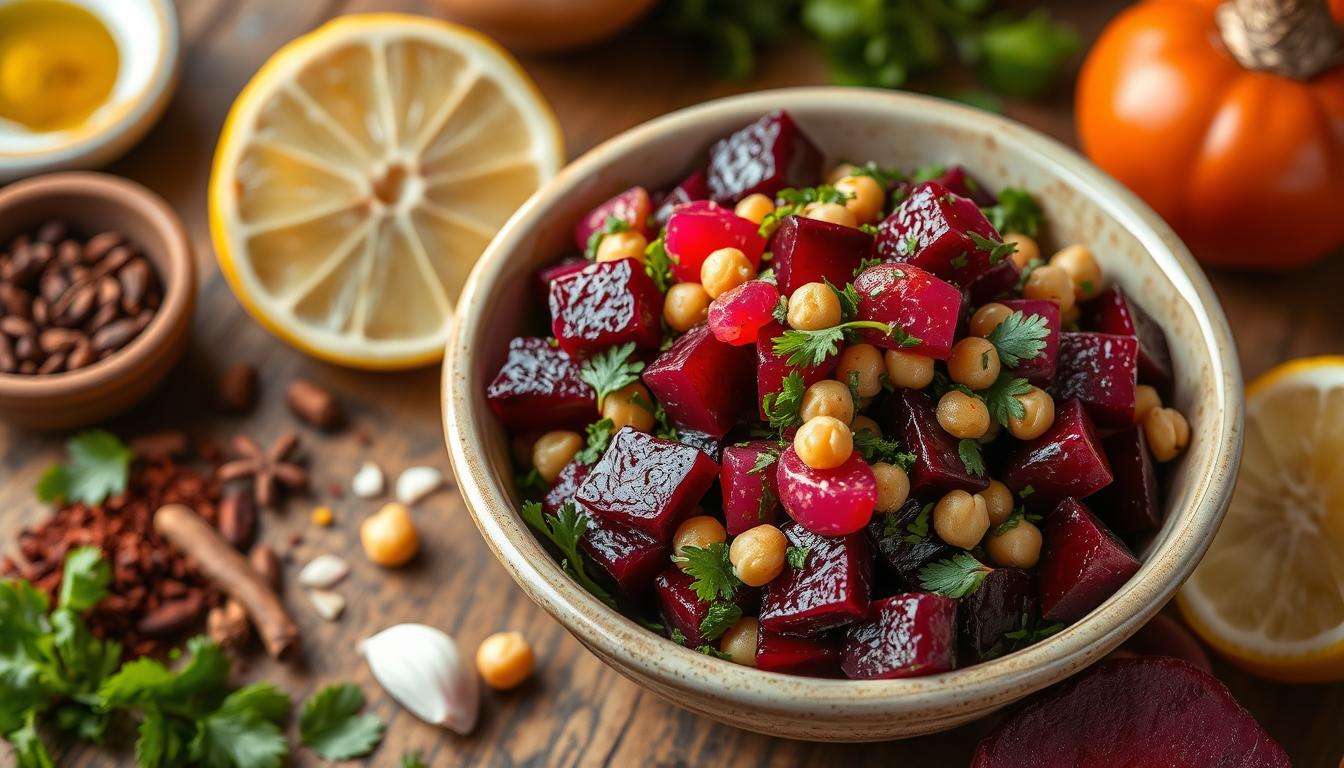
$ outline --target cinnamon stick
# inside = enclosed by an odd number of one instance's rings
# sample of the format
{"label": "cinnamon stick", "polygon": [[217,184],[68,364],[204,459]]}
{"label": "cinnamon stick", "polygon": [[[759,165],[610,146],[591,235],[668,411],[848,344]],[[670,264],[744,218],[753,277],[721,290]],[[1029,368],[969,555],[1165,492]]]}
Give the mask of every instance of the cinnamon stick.
{"label": "cinnamon stick", "polygon": [[276,659],[299,646],[299,631],[276,594],[245,558],[219,533],[193,510],[181,504],[167,504],[156,510],[153,522],[155,530],[197,564],[206,575],[246,609],[268,653]]}

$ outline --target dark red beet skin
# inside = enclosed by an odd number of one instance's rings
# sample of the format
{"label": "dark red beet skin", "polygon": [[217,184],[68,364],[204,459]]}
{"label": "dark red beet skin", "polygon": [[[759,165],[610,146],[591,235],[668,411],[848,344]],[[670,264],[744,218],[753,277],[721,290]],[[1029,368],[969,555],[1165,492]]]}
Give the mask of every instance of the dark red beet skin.
{"label": "dark red beet skin", "polygon": [[889,260],[911,264],[967,288],[977,278],[1002,265],[1006,258],[992,259],[989,249],[981,249],[971,237],[972,233],[987,240],[998,242],[1001,238],[973,201],[955,194],[937,182],[925,182],[915,186],[896,210],[880,224],[876,247],[878,255]]}
{"label": "dark red beet skin", "polygon": [[1007,633],[1022,629],[1025,616],[1026,626],[1031,627],[1038,617],[1037,584],[1031,571],[1013,568],[996,568],[988,574],[978,590],[962,599],[959,609],[960,641],[963,665],[1002,655],[1008,648]]}
{"label": "dark red beet skin", "polygon": [[706,200],[709,195],[706,172],[702,170],[697,170],[673,188],[660,195],[656,200],[657,210],[655,214],[655,223],[660,227],[666,224],[671,215],[678,207],[693,201]]}
{"label": "dark red beet skin", "polygon": [[815,636],[862,619],[867,611],[870,596],[872,556],[870,547],[863,533],[837,538],[820,536],[796,524],[786,524],[782,528],[791,546],[808,549],[808,555],[802,570],[786,565],[782,574],[764,587],[759,618],[761,627],[768,632],[805,636]]}
{"label": "dark red beet skin", "polygon": [[964,166],[955,164],[947,167],[940,176],[933,180],[942,185],[955,194],[970,199],[979,207],[986,207],[996,204],[996,198],[980,183],[974,178]]}
{"label": "dark red beet skin", "polygon": [[758,628],[756,659],[757,670],[805,676],[834,678],[841,677],[840,660],[843,638],[839,633],[812,638],[805,638],[769,632]]}
{"label": "dark red beet skin", "polygon": [[550,345],[545,338],[519,337],[511,340],[506,361],[486,391],[487,402],[504,425],[513,431],[542,430],[579,426],[591,421],[596,409],[594,390],[579,378],[580,366],[568,353]]}
{"label": "dark red beet skin", "polygon": [[955,554],[955,550],[944,542],[934,533],[931,518],[926,519],[922,534],[917,522],[924,504],[921,500],[912,497],[896,511],[887,515],[875,515],[868,526],[867,533],[881,559],[893,572],[904,589],[910,590],[919,588],[918,571],[929,563]]}
{"label": "dark red beet skin", "polygon": [[578,222],[575,228],[575,244],[581,250],[585,249],[593,232],[601,231],[609,217],[624,222],[631,229],[647,236],[650,234],[648,221],[652,208],[650,197],[646,189],[639,186],[635,186],[609,199],[592,210]]}
{"label": "dark red beet skin", "polygon": [[1134,424],[1137,371],[1138,341],[1133,337],[1088,332],[1061,333],[1055,381],[1047,388],[1055,399],[1076,398],[1083,403],[1097,425],[1119,428]]}
{"label": "dark red beet skin", "polygon": [[646,598],[658,573],[667,565],[669,554],[668,546],[641,530],[620,525],[600,516],[589,513],[590,522],[580,543],[583,550],[615,583],[623,595],[637,603]]}
{"label": "dark red beet skin", "polygon": [[1172,363],[1165,334],[1160,325],[1128,297],[1120,287],[1112,286],[1082,306],[1081,321],[1084,328],[1102,333],[1136,336],[1139,343],[1139,375],[1142,380],[1160,386],[1169,384],[1172,377]]}
{"label": "dark red beet skin", "polygon": [[655,349],[660,346],[662,337],[661,318],[663,297],[636,259],[623,259],[618,261],[595,263],[574,274],[552,281],[549,300],[552,319],[552,333],[564,350],[577,356],[627,342],[635,342],[638,346]]}
{"label": "dark red beet skin", "polygon": [[1291,762],[1281,748],[1236,701],[1224,685],[1212,675],[1184,661],[1170,658],[1149,657],[1102,661],[1081,674],[1046,690],[1009,714],[977,747],[971,768],[1076,768],[1155,768],[1213,766],[1220,768],[1290,768]]}
{"label": "dark red beet skin", "polygon": [[720,460],[722,454],[724,438],[713,436],[698,430],[683,428],[678,428],[677,433],[677,442],[699,449],[716,462]]}
{"label": "dark red beet skin", "polygon": [[1112,484],[1098,492],[1089,502],[1111,529],[1123,535],[1139,534],[1154,530],[1160,525],[1162,514],[1160,506],[1156,472],[1143,430],[1135,425],[1108,437],[1101,443],[1109,461],[1114,477]]}
{"label": "dark red beet skin", "polygon": [[1019,493],[1030,485],[1032,491],[1025,501],[1034,508],[1047,510],[1066,497],[1086,498],[1113,482],[1113,473],[1090,418],[1079,400],[1056,401],[1055,423],[1040,438],[1014,446],[1005,463],[1001,478],[1010,488]]}
{"label": "dark red beet skin", "polygon": [[761,193],[772,197],[785,187],[806,187],[819,183],[822,169],[822,155],[814,143],[799,128],[787,112],[775,110],[714,144],[710,150],[707,180],[710,196],[719,203],[730,204],[751,193]]}
{"label": "dark red beet skin", "polygon": [[780,456],[777,462],[777,479],[779,498],[786,512],[800,525],[815,533],[825,536],[843,536],[864,530],[871,518],[877,497],[876,481],[870,466],[855,450],[844,463],[834,469],[815,469],[805,465],[791,445]]}
{"label": "dark red beet skin", "polygon": [[989,478],[978,477],[967,470],[960,457],[957,440],[947,433],[937,421],[934,403],[924,391],[900,390],[887,399],[884,410],[886,425],[885,433],[900,440],[907,450],[913,451],[917,459],[908,473],[913,493],[933,492],[942,493],[957,489],[975,493],[989,487]]}
{"label": "dark red beet skin", "polygon": [[752,472],[762,454],[778,454],[780,449],[777,443],[761,440],[739,445],[728,446],[723,449],[720,479],[725,526],[728,534],[733,536],[763,523],[775,523],[779,517],[779,498],[775,467],[770,465],[758,472]]}
{"label": "dark red beet skin", "polygon": [[661,542],[668,542],[675,527],[700,500],[718,475],[719,466],[703,452],[692,447],[654,437],[625,426],[613,438],[605,454],[592,469],[575,494],[576,501],[594,512],[615,522],[645,531]]}
{"label": "dark red beet skin", "polygon": [[954,669],[956,661],[957,622],[957,600],[932,593],[905,593],[872,602],[866,620],[849,628],[842,653],[842,671],[850,679],[891,679],[929,675]]}
{"label": "dark red beet skin", "polygon": [[728,208],[704,207],[692,204],[675,211],[669,219],[665,235],[665,247],[674,260],[672,270],[677,279],[684,282],[699,282],[701,267],[710,253],[723,247],[734,247],[742,251],[755,267],[759,266],[766,242],[759,234],[758,225],[735,214]]}
{"label": "dark red beet skin", "polygon": [[[686,638],[685,646],[693,648],[708,643],[699,626],[709,611],[711,602],[701,601],[691,586],[694,579],[682,571],[679,566],[674,564],[667,567],[653,579],[653,586],[659,614],[668,630],[678,629]],[[757,594],[756,590],[743,588],[738,590],[732,602],[747,610]]]}
{"label": "dark red beet skin", "polygon": [[773,313],[779,304],[780,294],[775,286],[762,280],[751,280],[718,296],[709,306],[707,324],[715,338],[722,342],[736,346],[754,344],[761,329],[773,322]]}
{"label": "dark red beet skin", "polygon": [[537,270],[534,276],[537,295],[541,303],[545,304],[549,301],[550,287],[551,282],[558,278],[577,273],[592,262],[580,256],[570,256],[562,259],[555,263]]}
{"label": "dark red beet skin", "polygon": [[1034,385],[1045,388],[1052,382],[1055,376],[1059,351],[1061,324],[1059,306],[1056,302],[1048,300],[1014,299],[1000,302],[1011,310],[1021,311],[1028,320],[1033,316],[1043,316],[1049,333],[1045,340],[1045,346],[1035,358],[1023,361],[1009,371],[1014,375],[1025,378]]}
{"label": "dark red beet skin", "polygon": [[670,348],[658,356],[643,372],[642,379],[675,425],[701,431],[715,437],[722,437],[750,409],[754,368],[752,348],[728,345],[716,339],[704,323],[694,327],[677,339]]}
{"label": "dark red beet skin", "polygon": [[757,360],[757,406],[759,419],[767,419],[762,403],[766,394],[780,392],[785,378],[792,372],[797,371],[806,386],[828,378],[838,365],[839,353],[828,356],[820,365],[795,368],[787,364],[784,357],[775,355],[773,348],[774,340],[786,330],[778,323],[771,322],[758,333],[756,346]]}
{"label": "dark red beet skin", "polygon": [[865,339],[879,348],[898,349],[946,360],[954,342],[963,295],[957,288],[924,270],[904,264],[886,263],[866,268],[853,282],[860,296],[857,318],[894,324],[920,340],[919,344],[907,347],[890,337],[874,331],[864,331]]}
{"label": "dark red beet skin", "polygon": [[1045,522],[1043,529],[1044,547],[1038,572],[1041,614],[1046,620],[1070,623],[1079,619],[1106,600],[1139,569],[1140,564],[1123,543],[1112,533],[1085,506],[1073,499],[1065,499]]}
{"label": "dark red beet skin", "polygon": [[543,511],[548,514],[557,514],[564,504],[573,500],[578,488],[588,476],[591,467],[576,460],[568,463],[561,471],[542,500]]}
{"label": "dark red beet skin", "polygon": [[805,283],[830,281],[834,285],[841,287],[850,282],[863,260],[872,256],[874,244],[874,237],[856,228],[794,215],[784,219],[770,242],[774,258],[772,263],[780,291],[787,296]]}

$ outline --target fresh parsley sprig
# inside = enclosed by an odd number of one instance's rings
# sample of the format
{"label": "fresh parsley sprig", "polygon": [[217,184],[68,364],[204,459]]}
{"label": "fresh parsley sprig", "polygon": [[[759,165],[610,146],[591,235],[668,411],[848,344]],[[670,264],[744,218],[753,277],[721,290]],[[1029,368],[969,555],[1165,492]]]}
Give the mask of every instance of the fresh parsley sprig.
{"label": "fresh parsley sprig", "polygon": [[1046,316],[1037,314],[1025,315],[1020,309],[1011,313],[985,337],[997,348],[1001,363],[1007,368],[1017,367],[1022,362],[1034,359],[1040,355],[1045,347],[1050,333]]}
{"label": "fresh parsley sprig", "polygon": [[731,601],[741,584],[734,572],[729,556],[728,545],[722,542],[716,542],[702,548],[690,546],[682,548],[681,554],[672,557],[673,562],[680,564],[683,571],[694,578],[690,587],[701,601],[712,602],[718,600]]}
{"label": "fresh parsley sprig", "polygon": [[359,713],[366,701],[363,692],[358,686],[347,683],[327,686],[317,692],[304,703],[299,720],[301,742],[326,760],[341,761],[368,754],[382,738],[384,725],[375,715]]}
{"label": "fresh parsley sprig", "polygon": [[605,452],[610,443],[614,426],[613,420],[609,418],[603,418],[586,426],[585,431],[586,435],[585,446],[575,456],[575,460],[586,465],[591,465],[600,459]]}
{"label": "fresh parsley sprig", "polygon": [[636,349],[634,341],[622,345],[609,348],[588,358],[582,363],[579,374],[581,379],[592,387],[596,393],[597,409],[601,410],[606,396],[631,384],[639,381],[639,375],[643,370],[645,365],[643,361],[630,359]]}
{"label": "fresh parsley sprig", "polygon": [[759,228],[759,233],[762,237],[769,238],[786,217],[800,213],[808,205],[814,203],[843,203],[851,198],[852,194],[838,190],[828,184],[815,187],[801,188],[787,188],[779,191],[776,195],[778,206],[763,218]]}
{"label": "fresh parsley sprig", "polygon": [[718,639],[743,616],[742,608],[735,603],[717,600],[711,603],[699,626],[702,636],[707,640],[712,641]]}
{"label": "fresh parsley sprig", "polygon": [[762,407],[772,429],[781,430],[801,424],[801,406],[806,389],[806,385],[801,375],[796,371],[792,371],[783,379],[780,391],[767,393],[762,400]]}
{"label": "fresh parsley sprig", "polygon": [[545,514],[540,503],[529,501],[523,503],[520,513],[526,523],[555,546],[562,553],[561,568],[589,592],[609,606],[615,608],[616,602],[609,592],[590,577],[584,568],[584,557],[579,548],[579,543],[588,525],[588,517],[579,513],[573,502],[566,502],[556,514]]}
{"label": "fresh parsley sprig", "polygon": [[666,293],[669,287],[675,282],[672,272],[672,268],[676,260],[666,249],[664,238],[660,236],[648,244],[644,252],[645,260],[645,272],[654,281],[655,285],[661,293]]}
{"label": "fresh parsley sprig", "polygon": [[1038,236],[1044,219],[1043,211],[1035,199],[1029,192],[1017,187],[1005,187],[998,192],[996,205],[982,208],[983,212],[998,233],[1020,233],[1034,238]]}
{"label": "fresh parsley sprig", "polygon": [[983,236],[975,232],[967,232],[970,238],[976,246],[976,250],[987,254],[989,263],[993,265],[997,265],[1010,255],[1016,252],[1017,248],[1015,241],[1006,243]]}
{"label": "fresh parsley sprig", "polygon": [[828,328],[816,330],[787,330],[773,340],[773,351],[776,356],[784,357],[787,364],[793,366],[813,366],[822,364],[826,358],[839,352],[839,346],[849,332],[861,330],[875,330],[893,339],[902,347],[914,347],[922,343],[921,339],[910,334],[895,324],[869,320],[853,320]]}
{"label": "fresh parsley sprig", "polygon": [[1032,391],[1032,385],[1024,378],[1014,377],[1007,373],[1001,373],[998,379],[989,387],[977,394],[984,399],[991,416],[1004,427],[1008,426],[1009,420],[1014,418],[1019,419],[1024,418],[1026,414],[1025,406],[1017,398]]}
{"label": "fresh parsley sprig", "polygon": [[895,465],[908,472],[913,466],[916,460],[914,452],[903,451],[898,441],[886,439],[868,430],[859,430],[853,434],[854,449],[858,451],[869,464],[883,462]]}
{"label": "fresh parsley sprig", "polygon": [[45,503],[78,502],[94,505],[102,503],[106,498],[124,493],[127,486],[133,452],[112,433],[102,430],[89,430],[75,435],[66,442],[68,461],[49,466],[40,477],[35,490],[39,500]]}
{"label": "fresh parsley sprig", "polygon": [[857,316],[861,297],[852,283],[847,283],[842,287],[837,287],[828,279],[824,278],[825,283],[837,297],[841,310],[841,322],[853,321]]}
{"label": "fresh parsley sprig", "polygon": [[967,472],[977,477],[985,477],[986,469],[980,445],[975,439],[966,438],[959,441],[958,446],[958,454]]}
{"label": "fresh parsley sprig", "polygon": [[786,548],[786,560],[790,567],[797,569],[804,569],[810,554],[810,548],[802,547],[790,546]]}
{"label": "fresh parsley sprig", "polygon": [[602,241],[607,235],[628,231],[632,228],[630,223],[614,215],[609,214],[598,229],[594,230],[589,237],[585,246],[584,256],[591,261],[595,260]]}
{"label": "fresh parsley sprig", "polygon": [[968,552],[961,552],[951,557],[932,562],[920,569],[918,576],[922,589],[950,597],[961,598],[971,594],[978,590],[988,575],[993,569],[978,560]]}

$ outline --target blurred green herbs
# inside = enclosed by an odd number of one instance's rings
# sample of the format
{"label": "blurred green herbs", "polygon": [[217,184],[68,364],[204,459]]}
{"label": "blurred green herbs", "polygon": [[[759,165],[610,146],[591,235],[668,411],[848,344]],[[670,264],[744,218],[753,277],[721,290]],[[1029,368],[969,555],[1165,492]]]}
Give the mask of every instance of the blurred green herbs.
{"label": "blurred green herbs", "polygon": [[835,83],[900,89],[919,79],[936,85],[949,66],[957,64],[974,69],[981,87],[950,90],[943,94],[987,109],[998,109],[997,95],[1025,98],[1039,95],[1051,85],[1065,60],[1080,48],[1080,40],[1073,31],[1051,20],[1042,9],[1023,15],[996,9],[994,0],[669,0],[664,6],[663,21],[674,34],[691,41],[715,75],[732,80],[746,79],[756,70],[758,51],[788,42],[798,27],[823,50]]}

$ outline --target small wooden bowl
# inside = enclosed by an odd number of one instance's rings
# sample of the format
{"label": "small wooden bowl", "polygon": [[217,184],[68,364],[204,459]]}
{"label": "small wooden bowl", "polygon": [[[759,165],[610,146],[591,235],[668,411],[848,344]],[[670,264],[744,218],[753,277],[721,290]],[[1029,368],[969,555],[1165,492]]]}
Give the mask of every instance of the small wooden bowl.
{"label": "small wooden bowl", "polygon": [[[444,369],[445,435],[460,488],[485,541],[526,593],[604,661],[651,691],[687,709],[738,727],[782,737],[832,741],[871,741],[918,735],[953,728],[1068,677],[1107,654],[1146,623],[1168,601],[1208,548],[1228,505],[1241,454],[1243,414],[1240,373],[1230,328],[1205,277],[1173,231],[1139,199],[1068,148],[1011,120],[944,101],[884,91],[838,88],[784,89],[729,98],[669,114],[621,134],[578,159],[532,196],[491,243],[464,287]],[[528,332],[534,270],[572,248],[573,222],[597,203],[635,183],[659,189],[690,173],[710,143],[774,109],[787,109],[832,162],[876,160],[881,165],[908,168],[934,163],[962,163],[995,189],[1012,184],[1035,192],[1047,213],[1050,243],[1091,245],[1108,279],[1118,283],[1163,325],[1169,340],[1176,370],[1173,404],[1189,417],[1192,440],[1188,451],[1169,473],[1164,524],[1140,555],[1144,562],[1139,572],[1098,608],[1054,636],[998,659],[929,677],[868,681],[826,680],[767,673],[715,659],[671,643],[601,604],[562,571],[520,518],[508,436],[485,402],[484,389],[504,360],[510,337]]]}
{"label": "small wooden bowl", "polygon": [[105,174],[76,172],[35,177],[0,189],[0,248],[17,234],[30,231],[49,219],[62,219],[86,236],[113,229],[121,232],[155,265],[164,293],[161,306],[148,326],[119,352],[80,370],[50,375],[0,374],[0,420],[28,429],[61,430],[90,425],[120,413],[145,398],[160,383],[180,357],[188,339],[196,292],[196,271],[189,240],[177,215],[161,196],[134,182]]}

